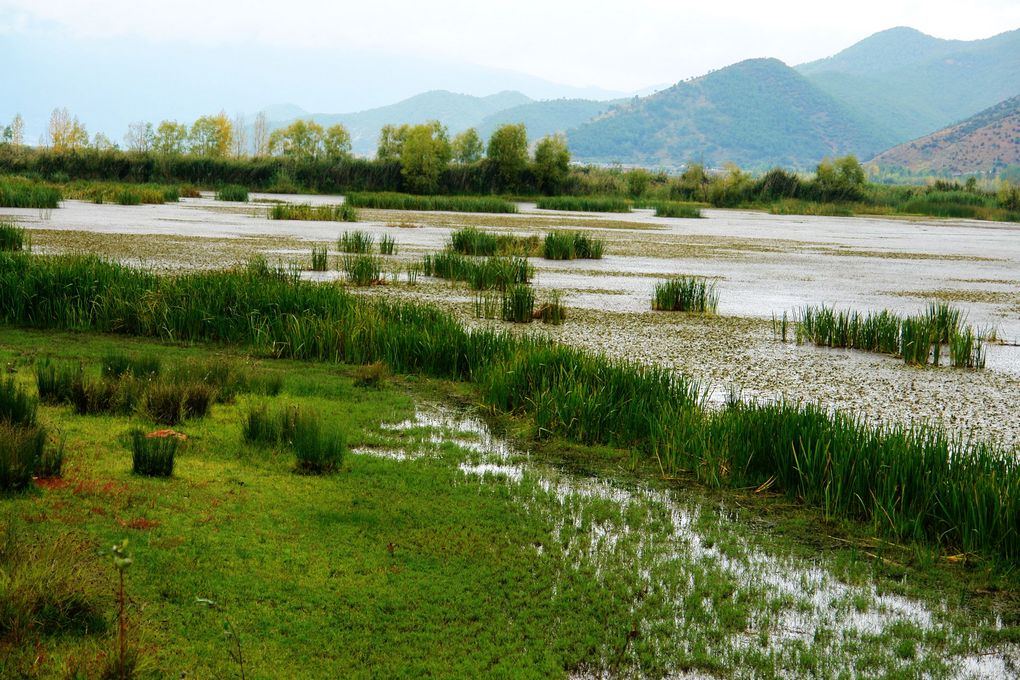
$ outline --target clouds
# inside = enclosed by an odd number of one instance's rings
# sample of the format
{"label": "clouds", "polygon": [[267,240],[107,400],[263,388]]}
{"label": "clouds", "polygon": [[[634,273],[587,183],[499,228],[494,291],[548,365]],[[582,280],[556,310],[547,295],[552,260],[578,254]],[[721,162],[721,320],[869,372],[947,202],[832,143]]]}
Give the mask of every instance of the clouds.
{"label": "clouds", "polygon": [[0,0],[0,33],[24,31],[33,24],[53,24],[76,36],[100,40],[111,37],[135,37],[154,42],[187,42],[209,46],[343,47],[381,49],[395,55],[493,67],[538,75],[549,80],[629,91],[654,83],[668,83],[749,57],[772,56],[793,64],[829,55],[872,33],[898,25],[908,25],[939,37],[975,39],[1020,26],[1020,4],[1012,0],[977,0],[963,9],[956,0],[857,0],[853,3],[822,3],[804,0],[697,2],[666,0],[630,0],[625,3],[594,0],[487,2],[460,0],[346,2],[299,0],[277,2],[177,0],[173,3],[149,0]]}

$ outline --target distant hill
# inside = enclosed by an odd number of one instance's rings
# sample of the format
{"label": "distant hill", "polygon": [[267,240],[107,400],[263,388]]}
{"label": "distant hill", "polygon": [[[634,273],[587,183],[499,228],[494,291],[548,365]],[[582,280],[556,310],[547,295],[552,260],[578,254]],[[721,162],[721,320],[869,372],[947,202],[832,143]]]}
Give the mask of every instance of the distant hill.
{"label": "distant hill", "polygon": [[933,132],[1020,92],[1020,29],[982,40],[970,41],[945,40],[926,35],[913,29],[900,27],[877,33],[831,57],[798,66],[797,70],[815,85],[842,103],[845,108],[870,129],[898,143]]}
{"label": "distant hill", "polygon": [[939,174],[993,173],[1009,165],[1020,165],[1020,95],[1002,102],[950,127],[885,151],[871,161],[882,167],[897,167],[916,172],[928,172]]}
{"label": "distant hill", "polygon": [[[387,124],[415,124],[438,120],[447,126],[451,135],[480,123],[485,117],[497,112],[532,102],[530,98],[516,91],[507,91],[483,97],[479,97],[440,90],[434,90],[414,96],[391,105],[354,113],[340,114],[314,114],[306,116],[325,126],[341,123],[347,127],[352,137],[352,146],[355,153],[363,155],[373,155],[376,149],[380,129]],[[290,121],[274,121],[273,127],[281,127]]]}
{"label": "distant hill", "polygon": [[582,99],[558,99],[546,101],[531,102],[496,112],[485,117],[477,126],[483,139],[487,139],[498,126],[505,124],[524,123],[527,127],[529,139],[534,141],[548,135],[565,132],[570,129],[578,126],[607,111],[615,103]]}
{"label": "distant hill", "polygon": [[603,116],[569,131],[569,143],[575,158],[592,161],[633,163],[647,165],[679,165],[693,160],[717,167],[730,161],[748,169],[775,165],[809,169],[826,156],[854,153],[866,158],[895,141],[855,119],[843,106],[796,71],[775,59],[752,59],[734,65],[643,98],[636,98],[611,110]]}

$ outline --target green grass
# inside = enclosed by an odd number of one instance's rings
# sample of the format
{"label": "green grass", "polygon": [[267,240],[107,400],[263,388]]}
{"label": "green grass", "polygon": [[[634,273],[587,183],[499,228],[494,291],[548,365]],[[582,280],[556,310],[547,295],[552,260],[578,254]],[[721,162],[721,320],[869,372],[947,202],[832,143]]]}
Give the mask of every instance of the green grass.
{"label": "green grass", "polygon": [[396,240],[394,237],[387,235],[383,235],[379,241],[379,250],[381,255],[391,256],[396,254],[397,250],[396,245]]}
{"label": "green grass", "polygon": [[656,284],[651,303],[653,310],[691,312],[714,314],[718,305],[718,295],[715,284],[702,277],[683,276]]}
{"label": "green grass", "polygon": [[382,192],[384,193],[351,193],[345,196],[345,204],[358,208],[393,210],[471,212],[482,213],[517,213],[516,204],[496,197],[476,196],[423,196],[407,194]]}
{"label": "green grass", "polygon": [[132,453],[132,470],[134,474],[152,477],[169,477],[173,475],[175,457],[181,441],[175,436],[149,436],[143,430],[135,429],[130,433]]}
{"label": "green grass", "polygon": [[604,244],[602,240],[587,235],[581,232],[549,232],[545,238],[543,248],[543,258],[553,260],[594,259],[602,259]]}
{"label": "green grass", "polygon": [[534,269],[525,258],[496,256],[485,258],[466,257],[455,252],[445,251],[440,253],[425,255],[421,262],[421,271],[426,275],[456,281],[467,282],[472,289],[477,290],[505,289],[513,284],[529,284],[534,274]]}
{"label": "green grass", "polygon": [[367,232],[357,230],[343,232],[338,240],[337,245],[338,249],[344,253],[367,254],[372,252],[374,244],[374,237]]}
{"label": "green grass", "polygon": [[248,202],[249,198],[248,191],[246,187],[234,184],[228,184],[223,186],[216,192],[215,199],[219,201]]}
{"label": "green grass", "polygon": [[29,242],[26,230],[13,224],[0,222],[0,251],[11,252],[16,252],[25,249]]}
{"label": "green grass", "polygon": [[52,209],[58,208],[63,197],[60,189],[52,185],[17,177],[1,177],[0,182],[0,207]]}
{"label": "green grass", "polygon": [[305,204],[276,203],[269,209],[269,218],[275,220],[333,221],[342,222],[357,222],[359,218],[357,210],[353,207],[347,204],[313,206]]}
{"label": "green grass", "polygon": [[323,272],[328,270],[328,246],[313,246],[311,252],[311,270],[314,271]]}
{"label": "green grass", "polygon": [[636,201],[634,207],[639,208],[649,208],[654,209],[656,217],[682,218],[702,218],[701,207],[697,204],[687,203],[679,201],[647,200],[641,201]]}
{"label": "green grass", "polygon": [[538,199],[537,204],[538,209],[569,211],[627,213],[631,212],[632,203],[626,199],[619,198],[584,196],[557,196],[553,197],[545,197]]}
{"label": "green grass", "polygon": [[931,302],[923,313],[902,317],[887,310],[864,313],[853,310],[837,310],[827,307],[805,306],[800,312],[796,324],[796,338],[798,343],[807,341],[819,346],[853,349],[888,354],[902,357],[905,363],[918,366],[940,365],[944,346],[948,344],[950,365],[966,368],[984,368],[984,340],[970,326],[965,326],[962,311],[946,303]]}
{"label": "green grass", "polygon": [[496,234],[474,227],[467,227],[452,231],[450,239],[449,251],[471,256],[512,256],[525,257],[540,254],[540,243],[537,236],[518,236],[510,234]]}
{"label": "green grass", "polygon": [[367,286],[382,283],[383,279],[382,260],[375,256],[367,254],[355,254],[351,255],[344,255],[341,259],[341,268],[350,283],[356,286]]}
{"label": "green grass", "polygon": [[529,323],[533,320],[534,310],[534,290],[528,284],[516,284],[508,287],[502,294],[501,304],[503,320],[516,323]]}
{"label": "green grass", "polygon": [[180,197],[180,189],[174,185],[148,184],[133,184],[113,182],[77,181],[66,185],[63,190],[66,198],[80,200],[98,204],[111,203],[129,206],[147,204],[162,204],[168,202],[177,202]]}

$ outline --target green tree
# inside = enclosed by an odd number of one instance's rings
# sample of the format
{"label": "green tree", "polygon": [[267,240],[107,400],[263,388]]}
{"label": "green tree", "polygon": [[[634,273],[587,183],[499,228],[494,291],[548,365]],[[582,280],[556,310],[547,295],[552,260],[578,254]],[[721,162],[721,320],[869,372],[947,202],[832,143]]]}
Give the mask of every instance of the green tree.
{"label": "green tree", "polygon": [[152,149],[157,153],[163,156],[171,156],[180,155],[184,153],[189,130],[186,125],[169,120],[163,120],[157,127],[152,143]]}
{"label": "green tree", "polygon": [[325,157],[333,161],[350,157],[352,145],[350,133],[344,125],[340,124],[335,124],[326,129],[323,141],[324,151]]}
{"label": "green tree", "polygon": [[861,198],[863,188],[866,182],[866,173],[855,156],[849,155],[844,157],[832,159],[826,158],[817,166],[815,182],[822,200],[855,200]]}
{"label": "green tree", "polygon": [[490,138],[487,149],[487,157],[493,168],[494,178],[498,186],[504,189],[512,189],[519,186],[522,173],[526,169],[528,161],[528,149],[526,128],[524,124],[504,124],[495,130]]}
{"label": "green tree", "polygon": [[155,141],[155,133],[152,124],[144,121],[139,121],[130,124],[124,138],[125,144],[128,150],[140,153],[145,153],[153,149]]}
{"label": "green tree", "polygon": [[378,142],[376,158],[381,161],[392,161],[399,160],[402,145],[408,130],[408,125],[402,125],[398,127],[388,123],[381,128]]}
{"label": "green tree", "polygon": [[224,158],[229,155],[232,139],[232,123],[222,110],[216,115],[199,117],[193,124],[189,134],[189,142],[190,152],[197,155],[215,158]]}
{"label": "green tree", "polygon": [[404,133],[400,151],[401,172],[409,188],[416,193],[429,193],[437,190],[440,177],[450,161],[451,149],[447,134],[446,128],[437,121],[408,127]]}
{"label": "green tree", "polygon": [[467,164],[476,162],[481,159],[485,151],[485,147],[476,129],[472,127],[465,130],[455,136],[452,142],[452,159],[458,163]]}
{"label": "green tree", "polygon": [[553,135],[542,138],[536,146],[534,161],[534,173],[540,190],[548,194],[552,194],[560,192],[565,184],[569,174],[570,154],[565,137],[561,135]]}
{"label": "green tree", "polygon": [[269,135],[268,146],[270,155],[282,155],[289,158],[305,160],[318,158],[323,153],[323,145],[324,131],[321,125],[313,121],[297,120],[286,127],[275,130]]}

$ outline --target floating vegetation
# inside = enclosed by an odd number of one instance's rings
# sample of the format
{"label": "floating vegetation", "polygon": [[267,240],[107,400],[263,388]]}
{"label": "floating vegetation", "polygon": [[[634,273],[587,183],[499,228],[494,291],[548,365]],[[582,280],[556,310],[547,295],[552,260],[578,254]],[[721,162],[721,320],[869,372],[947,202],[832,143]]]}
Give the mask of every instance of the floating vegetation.
{"label": "floating vegetation", "polygon": [[546,235],[544,242],[543,258],[553,260],[594,259],[602,259],[604,244],[602,240],[591,237],[579,232],[570,233],[560,232],[551,232]]}
{"label": "floating vegetation", "polygon": [[656,284],[652,302],[652,309],[662,311],[673,311],[707,313],[711,314],[716,313],[719,297],[715,284],[702,277],[682,276]]}
{"label": "floating vegetation", "polygon": [[950,365],[968,368],[983,368],[985,363],[984,339],[971,328],[963,325],[963,316],[961,310],[943,302],[931,302],[923,314],[901,317],[887,310],[863,314],[855,310],[837,310],[827,307],[804,306],[795,325],[797,343],[808,341],[819,346],[853,349],[888,354],[902,357],[905,363],[918,366],[940,366],[943,346],[949,345]]}
{"label": "floating vegetation", "polygon": [[216,200],[220,201],[241,202],[248,202],[249,198],[249,193],[246,187],[234,184],[228,184],[221,187],[217,192],[215,196]]}
{"label": "floating vegetation", "polygon": [[632,204],[629,200],[620,198],[609,198],[585,196],[556,196],[539,198],[536,205],[540,209],[564,211],[622,213],[630,213]]}
{"label": "floating vegetation", "polygon": [[269,218],[275,220],[331,221],[344,222],[358,222],[358,212],[355,208],[347,204],[313,206],[308,204],[276,203],[269,209]]}
{"label": "floating vegetation", "polygon": [[517,213],[517,204],[499,198],[483,196],[424,196],[387,192],[378,193],[352,193],[345,196],[345,203],[357,208],[399,210],[495,213]]}

